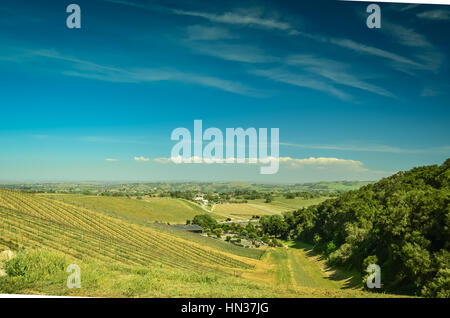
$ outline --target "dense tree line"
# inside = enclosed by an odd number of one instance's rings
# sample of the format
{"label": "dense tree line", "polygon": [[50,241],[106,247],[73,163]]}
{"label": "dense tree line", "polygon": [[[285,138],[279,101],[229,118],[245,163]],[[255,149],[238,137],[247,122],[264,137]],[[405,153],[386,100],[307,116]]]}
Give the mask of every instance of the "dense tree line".
{"label": "dense tree line", "polygon": [[381,267],[383,290],[393,292],[434,297],[450,297],[450,254],[449,250],[450,234],[450,158],[444,164],[415,168],[406,172],[400,172],[376,183],[365,186],[358,190],[347,192],[334,199],[330,199],[319,205],[301,209],[284,215],[285,226],[281,224],[279,218],[272,220],[264,219],[262,225],[266,232],[283,237],[290,237],[313,243],[316,249],[325,255],[331,264],[343,266],[365,272],[368,264],[375,263]]}

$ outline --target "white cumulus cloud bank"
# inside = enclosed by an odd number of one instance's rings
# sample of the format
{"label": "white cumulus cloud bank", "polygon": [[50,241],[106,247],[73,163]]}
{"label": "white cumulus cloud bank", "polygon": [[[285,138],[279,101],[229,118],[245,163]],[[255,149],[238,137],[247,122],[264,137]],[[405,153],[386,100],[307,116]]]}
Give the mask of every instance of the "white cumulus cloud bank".
{"label": "white cumulus cloud bank", "polygon": [[[343,159],[328,157],[320,157],[300,158],[282,157],[278,158],[272,157],[268,157],[264,159],[252,158],[247,158],[241,163],[250,164],[263,164],[278,160],[280,164],[293,168],[310,167],[314,166],[319,167],[334,166],[345,167],[357,170],[369,170],[363,167],[363,162],[349,159]],[[201,163],[222,163],[226,162],[231,163],[239,163],[237,158],[230,158],[222,159],[208,158],[194,157],[184,158],[181,156],[170,158],[157,158],[153,160],[158,163],[192,163],[196,162]]]}
{"label": "white cumulus cloud bank", "polygon": [[148,158],[142,157],[144,156],[140,156],[138,157],[134,157],[134,160],[140,162],[147,162],[151,160]]}
{"label": "white cumulus cloud bank", "polygon": [[[212,173],[217,176],[224,176],[223,179],[238,180],[245,180],[279,182],[304,182],[350,180],[377,180],[395,173],[391,171],[374,170],[364,166],[363,162],[357,160],[328,157],[315,157],[303,158],[281,157],[277,158],[269,157],[265,159],[247,158],[241,163],[237,162],[237,158],[226,158],[217,160],[213,158],[206,158],[194,157],[184,158],[180,156],[173,158],[157,158],[152,160],[157,164],[170,165],[175,165],[170,169],[175,169],[180,173],[189,171],[194,174],[204,173],[207,175]],[[256,167],[263,167],[268,165],[276,159],[279,170],[274,174],[267,176],[261,175]],[[184,163],[196,163],[198,164],[181,164]]]}
{"label": "white cumulus cloud bank", "polygon": [[364,172],[369,171],[369,169],[365,168],[362,162],[356,160],[335,158],[331,157],[313,157],[301,159],[288,157],[279,157],[280,165],[284,165],[291,168],[316,168],[320,169],[329,168],[337,168],[343,170],[348,170]]}

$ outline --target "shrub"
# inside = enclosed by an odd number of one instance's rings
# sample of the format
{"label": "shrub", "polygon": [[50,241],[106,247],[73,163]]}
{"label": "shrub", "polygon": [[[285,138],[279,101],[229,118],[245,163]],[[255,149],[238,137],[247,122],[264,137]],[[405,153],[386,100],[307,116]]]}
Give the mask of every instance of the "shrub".
{"label": "shrub", "polygon": [[28,250],[20,252],[17,256],[6,263],[5,269],[8,276],[15,277],[20,276],[30,278],[39,278],[53,275],[59,272],[64,272],[67,262],[65,257],[57,253],[42,249],[36,250]]}
{"label": "shrub", "polygon": [[216,238],[221,238],[222,233],[222,229],[218,228],[216,228],[217,229],[214,229],[213,233],[218,237]]}
{"label": "shrub", "polygon": [[328,256],[334,252],[335,250],[336,252],[336,246],[332,240],[331,242],[330,242],[326,245],[325,254]]}
{"label": "shrub", "polygon": [[273,238],[270,243],[271,246],[276,247],[282,247],[283,245],[278,239],[274,238]]}
{"label": "shrub", "polygon": [[342,265],[351,257],[352,253],[352,247],[349,243],[344,243],[335,251],[330,254],[329,257],[330,264],[338,265]]}
{"label": "shrub", "polygon": [[314,234],[313,241],[314,246],[316,249],[319,248],[320,245],[322,240],[319,234],[315,233],[317,234]]}
{"label": "shrub", "polygon": [[450,269],[446,268],[447,269],[440,269],[437,274],[434,278],[427,286],[423,287],[422,291],[422,295],[426,297],[431,297],[450,298]]}

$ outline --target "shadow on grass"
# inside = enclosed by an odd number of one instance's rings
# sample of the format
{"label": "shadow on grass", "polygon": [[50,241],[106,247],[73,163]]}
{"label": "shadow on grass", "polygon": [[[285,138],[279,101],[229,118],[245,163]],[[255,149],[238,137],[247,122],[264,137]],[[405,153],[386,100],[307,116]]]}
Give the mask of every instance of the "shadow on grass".
{"label": "shadow on grass", "polygon": [[300,249],[306,252],[306,256],[311,257],[316,257],[319,262],[324,262],[326,266],[324,269],[328,274],[325,278],[333,281],[342,282],[342,289],[351,289],[360,288],[362,279],[360,274],[335,266],[330,266],[327,260],[324,256],[313,249],[313,245],[299,241],[294,241],[288,246],[291,248]]}

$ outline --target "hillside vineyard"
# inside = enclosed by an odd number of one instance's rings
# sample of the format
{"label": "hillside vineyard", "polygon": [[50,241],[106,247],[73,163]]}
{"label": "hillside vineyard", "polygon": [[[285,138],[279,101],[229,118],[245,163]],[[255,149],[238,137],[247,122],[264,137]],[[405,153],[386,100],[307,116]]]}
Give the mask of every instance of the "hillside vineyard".
{"label": "hillside vineyard", "polygon": [[153,263],[160,263],[173,267],[206,272],[219,268],[251,268],[252,266],[242,261],[190,242],[154,231],[146,227],[128,223],[105,215],[57,201],[29,194],[24,194],[8,190],[0,190],[0,249],[6,249],[35,248],[44,246],[52,250],[58,251],[80,260],[92,260],[106,262],[116,262],[126,265],[146,265]]}

